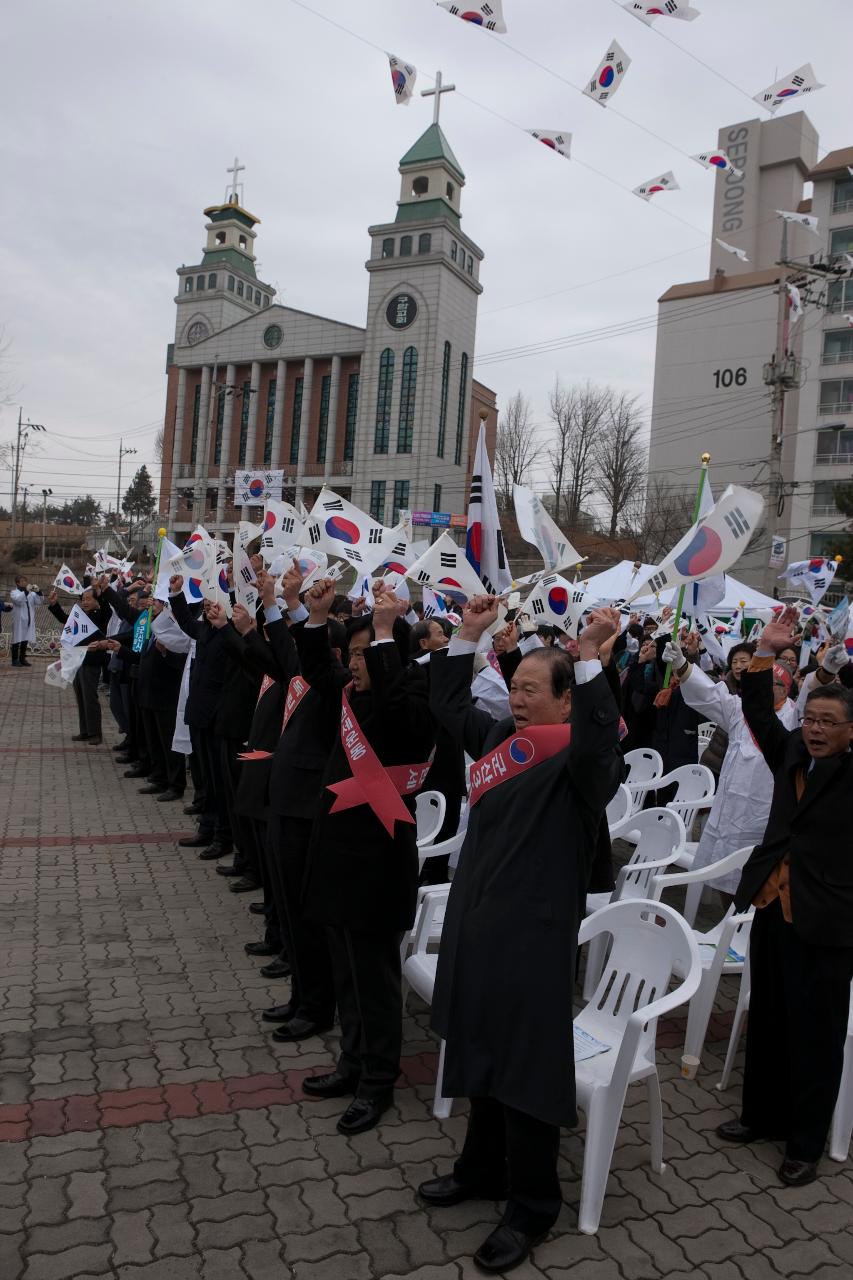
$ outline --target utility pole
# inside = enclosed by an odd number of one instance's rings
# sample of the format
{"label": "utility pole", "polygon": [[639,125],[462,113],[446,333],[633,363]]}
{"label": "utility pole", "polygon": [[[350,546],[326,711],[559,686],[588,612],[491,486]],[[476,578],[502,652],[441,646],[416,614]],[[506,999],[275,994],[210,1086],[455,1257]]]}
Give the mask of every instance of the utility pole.
{"label": "utility pole", "polygon": [[42,425],[22,420],[22,407],[19,406],[19,413],[13,475],[11,534],[12,539],[16,537],[17,523],[17,501],[20,476],[22,455],[25,451],[30,432],[45,432],[46,428]]}
{"label": "utility pole", "polygon": [[43,499],[42,527],[42,538],[41,557],[43,564],[46,560],[46,514],[48,497],[52,495],[53,491],[49,488],[44,488],[41,490]]}
{"label": "utility pole", "polygon": [[120,517],[120,499],[122,463],[123,457],[136,454],[137,451],[133,448],[123,448],[123,439],[120,439],[118,462],[117,503],[116,501],[116,526]]}

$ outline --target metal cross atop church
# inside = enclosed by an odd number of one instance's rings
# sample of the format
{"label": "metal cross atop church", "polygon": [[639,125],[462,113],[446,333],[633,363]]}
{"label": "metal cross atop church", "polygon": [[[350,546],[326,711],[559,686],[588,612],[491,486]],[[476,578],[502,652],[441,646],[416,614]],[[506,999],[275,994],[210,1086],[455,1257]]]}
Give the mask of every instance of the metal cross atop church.
{"label": "metal cross atop church", "polygon": [[421,91],[421,96],[427,97],[431,96],[435,96],[433,123],[439,124],[441,95],[456,90],[455,84],[443,85],[441,71],[437,71],[435,79],[435,84],[434,88]]}
{"label": "metal cross atop church", "polygon": [[238,181],[238,177],[239,173],[245,170],[246,166],[240,164],[238,159],[235,155],[234,165],[226,170],[228,173],[233,175],[233,179],[229,187],[226,192],[226,202],[239,204],[240,202],[243,183]]}

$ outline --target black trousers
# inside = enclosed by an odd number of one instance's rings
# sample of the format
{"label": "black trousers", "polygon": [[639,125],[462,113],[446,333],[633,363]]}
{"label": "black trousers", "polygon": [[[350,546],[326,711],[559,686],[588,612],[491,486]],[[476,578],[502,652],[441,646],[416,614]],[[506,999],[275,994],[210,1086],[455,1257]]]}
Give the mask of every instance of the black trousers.
{"label": "black trousers", "polygon": [[126,686],[128,694],[128,722],[130,726],[128,752],[132,759],[138,762],[138,766],[148,774],[151,767],[147,738],[145,733],[142,713],[137,700],[137,686],[135,677],[131,677],[128,681]]}
{"label": "black trousers", "polygon": [[499,1199],[508,1198],[501,1223],[530,1235],[544,1234],[553,1226],[559,1216],[562,1200],[557,1168],[559,1129],[491,1098],[471,1098],[468,1128],[462,1152],[453,1169],[457,1181]]}
{"label": "black trousers", "polygon": [[151,775],[152,783],[167,787],[183,795],[186,779],[186,767],[184,754],[173,751],[171,746],[175,724],[175,712],[167,710],[151,710],[143,707],[141,715],[152,768]]}
{"label": "black trousers", "polygon": [[257,863],[255,846],[248,831],[246,819],[237,813],[235,802],[241,764],[237,758],[238,753],[245,749],[244,744],[237,740],[220,737],[216,739],[218,747],[220,775],[222,783],[222,798],[231,840],[234,846],[234,864],[242,875],[261,884],[260,868]]}
{"label": "black trousers", "polygon": [[240,814],[239,818],[243,839],[250,843],[259,868],[263,893],[264,919],[264,940],[266,944],[277,949],[283,960],[287,958],[285,946],[284,932],[274,903],[270,869],[271,854],[270,850],[269,825],[265,819]]}
{"label": "black trousers", "polygon": [[11,645],[11,659],[13,665],[19,665],[25,662],[27,651],[28,641],[23,641]]}
{"label": "black trousers", "polygon": [[125,737],[129,737],[130,728],[126,710],[126,702],[122,694],[123,683],[119,672],[113,670],[109,675],[109,700],[110,710],[118,728]]}
{"label": "black trousers", "polygon": [[267,863],[275,915],[279,921],[292,971],[291,1004],[296,1016],[321,1024],[332,1024],[335,1008],[335,988],[327,933],[324,926],[306,919],[300,905],[312,826],[311,820],[275,815],[271,818]]}
{"label": "black trousers", "polygon": [[73,688],[77,705],[79,728],[79,733],[92,737],[100,737],[102,732],[101,708],[98,696],[98,689],[101,673],[100,666],[89,666],[84,663],[79,669],[73,680]]}
{"label": "black trousers", "polygon": [[219,743],[210,730],[191,728],[191,740],[204,780],[204,806],[199,821],[199,833],[220,843],[228,850],[231,846],[231,835],[221,773]]}
{"label": "black trousers", "polygon": [[341,1052],[337,1068],[341,1074],[358,1078],[357,1096],[364,1098],[384,1097],[392,1092],[399,1073],[402,1042],[402,999],[400,949],[402,934],[396,931],[362,931],[340,926],[329,926],[327,932],[341,1031]]}
{"label": "black trousers", "polygon": [[840,1085],[853,965],[853,949],[814,945],[802,941],[791,924],[785,922],[779,900],[756,912],[750,939],[751,994],[747,1033],[741,1122],[766,1137],[785,1142],[788,1158],[817,1162],[823,1154]]}

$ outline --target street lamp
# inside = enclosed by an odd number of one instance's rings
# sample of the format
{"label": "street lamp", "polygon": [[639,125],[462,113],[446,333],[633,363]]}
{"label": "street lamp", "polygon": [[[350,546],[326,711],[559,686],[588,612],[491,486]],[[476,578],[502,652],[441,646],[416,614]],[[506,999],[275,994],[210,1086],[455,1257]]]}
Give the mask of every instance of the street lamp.
{"label": "street lamp", "polygon": [[41,557],[43,564],[46,560],[46,519],[47,501],[53,492],[51,488],[43,488],[41,491],[43,499],[42,528],[42,538]]}

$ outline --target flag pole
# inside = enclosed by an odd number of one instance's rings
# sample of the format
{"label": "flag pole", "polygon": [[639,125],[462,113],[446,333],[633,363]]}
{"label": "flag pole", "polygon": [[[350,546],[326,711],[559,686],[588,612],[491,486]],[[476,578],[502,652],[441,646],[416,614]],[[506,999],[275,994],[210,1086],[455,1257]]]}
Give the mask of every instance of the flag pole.
{"label": "flag pole", "polygon": [[[158,546],[155,561],[154,571],[153,590],[156,590],[157,580],[159,576],[159,571],[163,542],[167,535],[167,530],[161,527],[158,531]],[[145,632],[145,640],[147,641],[150,635],[153,608],[153,604],[148,607]]]}
{"label": "flag pole", "polygon": [[[692,521],[693,526],[698,521],[702,497],[711,456],[708,452],[701,454],[701,464],[700,475],[694,505]],[[672,629],[672,638],[674,643],[678,643],[678,635],[683,608],[685,589],[683,582],[679,589]],[[672,671],[672,664],[667,662],[662,689],[668,689],[670,684]]]}

